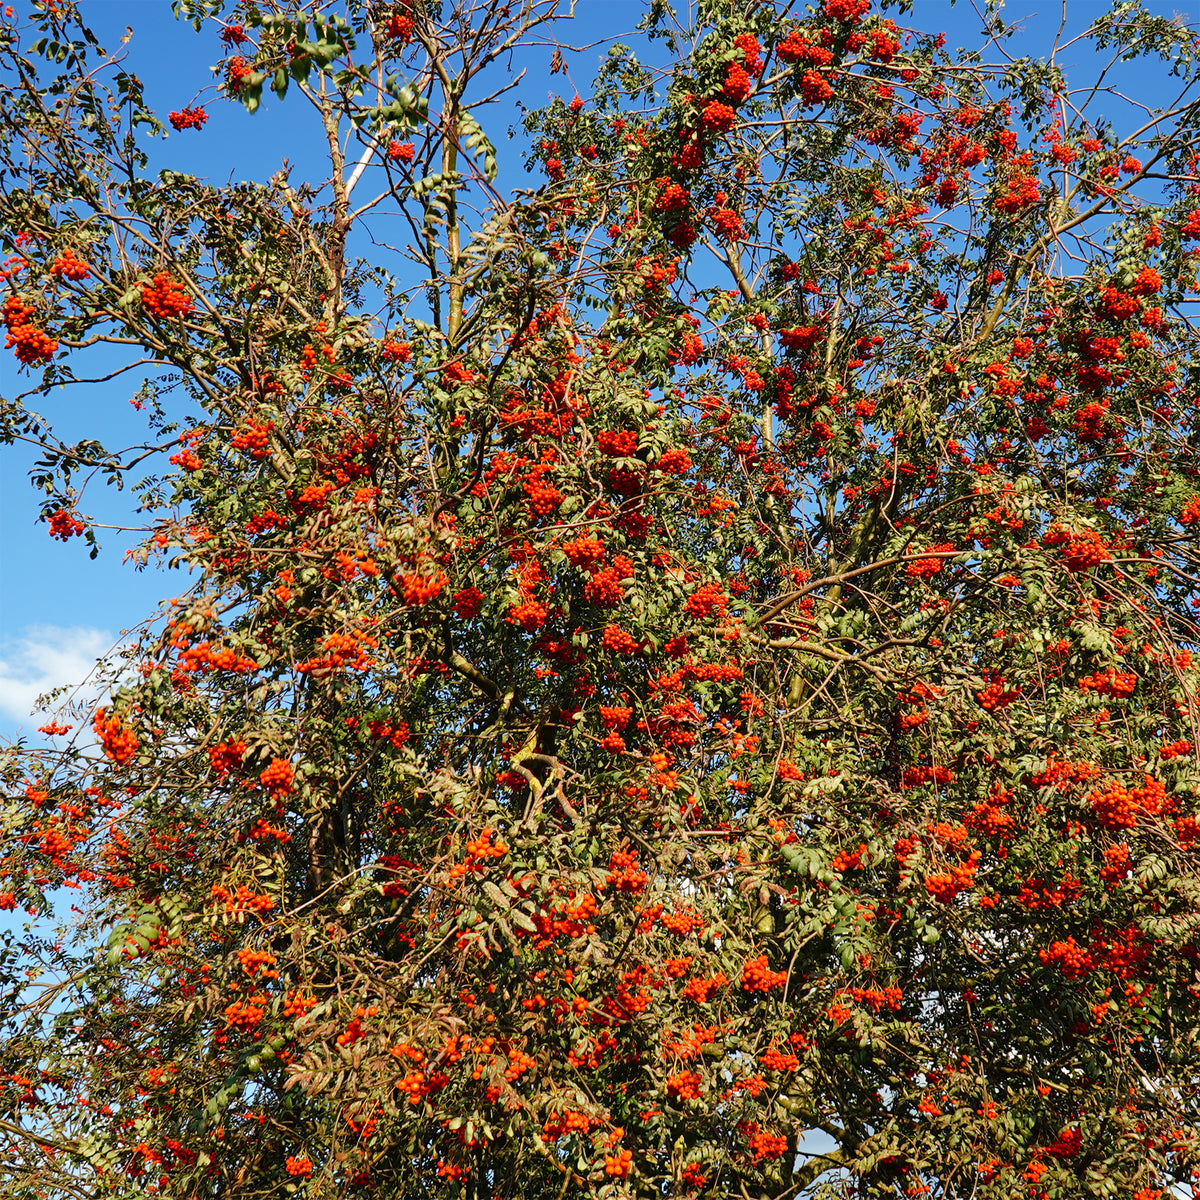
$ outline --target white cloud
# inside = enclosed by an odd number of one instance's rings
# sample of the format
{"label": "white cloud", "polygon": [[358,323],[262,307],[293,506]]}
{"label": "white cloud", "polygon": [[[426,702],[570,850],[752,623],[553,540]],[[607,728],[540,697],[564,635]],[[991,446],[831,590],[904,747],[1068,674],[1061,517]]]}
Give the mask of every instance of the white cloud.
{"label": "white cloud", "polygon": [[98,658],[110,653],[115,645],[113,635],[106,631],[88,627],[30,626],[21,636],[5,640],[0,649],[0,716],[23,726],[31,724],[30,717],[37,698],[57,687],[80,684],[92,671]]}

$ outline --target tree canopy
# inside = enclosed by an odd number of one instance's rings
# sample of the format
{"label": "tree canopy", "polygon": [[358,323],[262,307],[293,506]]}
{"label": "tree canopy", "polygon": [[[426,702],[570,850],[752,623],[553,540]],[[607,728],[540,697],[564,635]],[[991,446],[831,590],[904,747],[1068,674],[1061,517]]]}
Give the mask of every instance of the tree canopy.
{"label": "tree canopy", "polygon": [[[0,907],[41,917],[0,952],[0,1196],[565,1200],[569,1197],[1169,1197],[1200,1168],[1200,782],[1196,610],[1200,605],[1200,359],[1193,319],[1200,237],[1196,31],[1125,0],[1032,59],[989,9],[990,43],[967,53],[862,0],[648,3],[639,45],[611,45],[592,89],[531,112],[500,162],[528,56],[562,67],[576,33],[557,0],[179,1],[176,9],[221,48],[215,86],[164,118],[149,108],[132,64],[103,50],[70,0],[42,0],[0,24],[0,235],[8,359],[0,435],[38,448],[42,514],[53,538],[96,540],[84,481],[129,483],[146,527],[132,563],[177,566],[177,588],[90,706],[42,727],[57,747],[17,746],[4,758]],[[265,182],[212,183],[185,168],[213,104],[259,105],[268,92],[325,165],[285,164]],[[134,448],[60,440],[35,405],[54,388],[96,389],[96,371],[129,383],[148,432]],[[1156,80],[1153,102],[1118,90],[1132,69]]]}

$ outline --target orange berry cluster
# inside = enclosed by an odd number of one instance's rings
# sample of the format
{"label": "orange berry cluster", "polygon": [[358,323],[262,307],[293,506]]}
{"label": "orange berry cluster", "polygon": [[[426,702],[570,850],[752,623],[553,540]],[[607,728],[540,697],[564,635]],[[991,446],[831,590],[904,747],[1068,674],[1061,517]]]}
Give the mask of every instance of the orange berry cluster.
{"label": "orange berry cluster", "polygon": [[212,899],[224,902],[226,915],[234,915],[249,911],[260,913],[269,912],[275,905],[274,898],[268,894],[257,894],[245,885],[239,885],[233,894],[222,885],[214,884],[210,893]]}
{"label": "orange berry cluster", "polygon": [[681,997],[692,1000],[698,1003],[707,1003],[716,992],[728,985],[729,981],[725,973],[719,971],[716,975],[710,978],[696,978],[690,981],[680,992]]}
{"label": "orange berry cluster", "polygon": [[666,1083],[669,1096],[679,1099],[699,1099],[703,1078],[699,1072],[683,1071],[667,1078]]}
{"label": "orange berry cluster", "polygon": [[528,632],[533,632],[544,624],[548,615],[547,605],[541,601],[527,600],[511,607],[505,619],[507,623],[518,625]]}
{"label": "orange berry cluster", "polygon": [[27,318],[33,314],[34,309],[24,304],[14,295],[9,295],[6,299],[0,318],[4,321],[7,331],[5,348],[13,348],[16,356],[22,364],[29,365],[49,360],[57,349],[58,343],[42,330],[28,323]]}
{"label": "orange berry cluster", "polygon": [[387,38],[398,41],[402,44],[406,44],[411,39],[415,26],[413,19],[409,16],[402,13],[393,13],[390,17],[384,32]]}
{"label": "orange berry cluster", "polygon": [[418,1105],[425,1096],[440,1090],[449,1081],[446,1075],[439,1073],[435,1073],[427,1077],[423,1071],[410,1071],[395,1085],[398,1091],[408,1094],[410,1107]]}
{"label": "orange berry cluster", "polygon": [[362,1027],[363,1020],[378,1015],[376,1006],[363,1007],[359,1006],[347,1027],[336,1039],[336,1044],[340,1046],[351,1045],[365,1036]]}
{"label": "orange berry cluster", "polygon": [[770,1134],[760,1130],[754,1130],[749,1139],[749,1145],[756,1161],[779,1158],[788,1150],[788,1140],[785,1136]]}
{"label": "orange berry cluster", "polygon": [[109,760],[118,765],[128,762],[137,750],[138,744],[136,736],[132,730],[124,726],[118,717],[106,717],[106,710],[102,708],[97,710],[93,724],[93,729],[101,743],[105,754]]}
{"label": "orange berry cluster", "polygon": [[271,796],[278,799],[292,791],[294,783],[295,773],[294,769],[287,760],[277,757],[259,774],[259,781]]}
{"label": "orange berry cluster", "polygon": [[1094,691],[1099,694],[1116,698],[1130,695],[1135,690],[1138,679],[1137,674],[1126,672],[1117,672],[1113,667],[1080,679],[1078,685],[1080,691]]}
{"label": "orange berry cluster", "polygon": [[593,1121],[586,1114],[568,1111],[562,1114],[552,1114],[543,1125],[542,1134],[542,1140],[555,1143],[560,1137],[574,1134],[587,1135]]}
{"label": "orange berry cluster", "polygon": [[861,843],[855,851],[841,851],[831,860],[830,869],[837,872],[844,872],[861,868],[863,855],[868,852],[868,846]]}
{"label": "orange berry cluster", "polygon": [[603,558],[605,549],[604,544],[601,540],[593,536],[582,535],[577,538],[563,544],[562,549],[568,560],[573,566],[587,568],[599,562]]}
{"label": "orange berry cluster", "polygon": [[628,894],[635,894],[644,890],[649,882],[648,874],[642,869],[638,860],[638,851],[634,850],[620,850],[613,853],[610,862],[610,871],[606,878],[606,886],[614,886],[618,891]]}
{"label": "orange berry cluster", "polygon": [[174,280],[166,272],[160,272],[155,275],[151,284],[142,285],[142,300],[149,313],[161,319],[168,319],[172,317],[182,317],[193,309],[193,300],[181,284]]}
{"label": "orange berry cluster", "polygon": [[617,1177],[624,1177],[630,1174],[632,1167],[632,1152],[626,1149],[613,1156],[605,1156],[605,1171],[607,1175]]}
{"label": "orange berry cluster", "polygon": [[1039,950],[1039,957],[1044,964],[1055,962],[1059,964],[1064,975],[1068,978],[1077,978],[1089,972],[1094,967],[1094,960],[1086,949],[1076,944],[1074,937],[1070,937],[1065,941],[1055,941],[1046,949]]}
{"label": "orange berry cluster", "polygon": [[684,610],[688,615],[701,619],[707,618],[715,613],[724,614],[727,599],[722,588],[717,583],[710,583],[700,587],[689,597],[684,606]]}
{"label": "orange berry cluster", "polygon": [[448,581],[444,573],[439,568],[430,573],[413,572],[401,575],[403,586],[403,600],[406,605],[414,606],[426,604],[437,596],[443,589]]}
{"label": "orange berry cluster", "polygon": [[193,673],[205,670],[217,670],[241,673],[256,669],[257,662],[229,647],[214,650],[209,642],[205,641],[187,649],[180,654],[179,669],[186,673]]}
{"label": "orange berry cluster", "polygon": [[240,765],[247,749],[246,742],[238,740],[220,743],[209,750],[210,764],[218,776],[222,777],[230,772],[234,768]]}
{"label": "orange berry cluster", "polygon": [[52,276],[64,278],[73,281],[78,281],[88,277],[91,269],[82,261],[75,256],[72,250],[68,249],[51,263],[49,270]]}
{"label": "orange berry cluster", "polygon": [[503,857],[508,851],[508,846],[503,842],[491,842],[496,831],[490,827],[485,827],[477,839],[467,842],[465,847],[469,857],[480,859],[492,857],[496,858]]}
{"label": "orange berry cluster", "polygon": [[271,431],[274,427],[274,421],[267,421],[264,425],[259,425],[252,421],[248,421],[246,428],[235,433],[231,440],[232,448],[246,452],[255,459],[261,459],[270,455],[269,439]]}
{"label": "orange berry cluster", "polygon": [[799,1066],[799,1059],[795,1054],[780,1052],[773,1042],[764,1053],[759,1055],[758,1064],[768,1070],[775,1070],[787,1072],[795,1071]]}
{"label": "orange berry cluster", "polygon": [[978,694],[980,704],[986,711],[992,711],[1006,707],[1020,697],[1022,690],[1020,684],[1012,688],[1007,688],[1005,679],[1001,678],[992,682]]}
{"label": "orange berry cluster", "polygon": [[601,720],[606,728],[613,731],[621,730],[625,728],[633,712],[632,707],[608,706],[601,705],[599,709]]}
{"label": "orange berry cluster", "polygon": [[84,532],[84,527],[69,510],[61,509],[51,515],[48,523],[51,537],[65,541]]}
{"label": "orange berry cluster", "polygon": [[191,128],[201,129],[208,119],[208,113],[202,108],[187,107],[179,111],[173,111],[168,114],[169,122],[176,131],[180,131]]}
{"label": "orange berry cluster", "polygon": [[974,879],[981,856],[979,850],[973,850],[967,863],[956,866],[949,872],[935,874],[928,877],[924,883],[930,895],[944,904],[949,904],[963,891],[969,889],[974,883]]}
{"label": "orange berry cluster", "polygon": [[618,556],[618,561],[611,566],[594,571],[584,589],[584,599],[600,607],[612,608],[620,604],[625,597],[620,581],[633,571],[631,563],[628,571],[623,569],[625,564],[619,561],[621,556]]}
{"label": "orange berry cluster", "polygon": [[470,619],[478,615],[481,610],[484,597],[482,592],[477,588],[472,586],[461,590],[455,593],[452,599],[452,607],[456,615],[462,619]]}
{"label": "orange berry cluster", "polygon": [[1127,788],[1116,780],[1109,780],[1105,787],[1094,792],[1087,798],[1099,825],[1113,829],[1132,828],[1141,817],[1157,815],[1162,809],[1167,798],[1163,784],[1146,775],[1143,787]]}
{"label": "orange berry cluster", "polygon": [[348,633],[334,633],[325,638],[321,645],[324,655],[298,663],[296,669],[299,673],[308,673],[320,677],[342,670],[364,670],[376,664],[375,660],[369,657],[367,651],[378,647],[378,640],[356,630]]}
{"label": "orange berry cluster", "polygon": [[261,1020],[265,1012],[266,1007],[269,1002],[266,996],[254,995],[243,1001],[236,1001],[224,1009],[227,1024],[232,1027],[247,1030],[253,1029]]}
{"label": "orange berry cluster", "polygon": [[772,972],[769,968],[766,953],[745,962],[741,985],[743,990],[751,992],[758,991],[766,992],[782,986],[787,982],[787,971]]}
{"label": "orange berry cluster", "polygon": [[727,132],[732,129],[736,121],[736,111],[727,104],[715,100],[708,103],[701,112],[701,122],[705,129],[720,132]]}
{"label": "orange berry cluster", "polygon": [[268,969],[276,963],[276,957],[268,951],[257,950],[250,948],[245,948],[237,952],[236,957],[247,974],[251,976],[259,975],[263,978],[279,978],[279,971]]}
{"label": "orange berry cluster", "polygon": [[605,629],[601,642],[604,648],[614,653],[624,655],[631,655],[637,652],[640,644],[627,632],[616,625],[608,625]]}
{"label": "orange berry cluster", "polygon": [[1112,560],[1112,556],[1097,531],[1090,529],[1074,532],[1059,528],[1052,528],[1043,536],[1043,546],[1060,546],[1063,559],[1068,570],[1074,573],[1078,573]]}
{"label": "orange berry cluster", "polygon": [[288,992],[282,1014],[289,1017],[300,1017],[304,1015],[317,1004],[317,998],[310,996],[306,996],[297,991]]}
{"label": "orange berry cluster", "polygon": [[515,1047],[509,1051],[509,1064],[504,1073],[505,1080],[511,1082],[520,1076],[535,1065],[535,1059]]}
{"label": "orange berry cluster", "polygon": [[897,987],[873,988],[862,988],[856,987],[850,989],[846,994],[850,995],[857,1003],[865,1005],[877,1013],[885,1009],[895,1011],[899,1009],[903,998],[903,991]]}
{"label": "orange berry cluster", "polygon": [[636,431],[630,430],[622,431],[602,431],[597,434],[597,444],[602,453],[614,457],[631,457],[636,453],[639,435]]}

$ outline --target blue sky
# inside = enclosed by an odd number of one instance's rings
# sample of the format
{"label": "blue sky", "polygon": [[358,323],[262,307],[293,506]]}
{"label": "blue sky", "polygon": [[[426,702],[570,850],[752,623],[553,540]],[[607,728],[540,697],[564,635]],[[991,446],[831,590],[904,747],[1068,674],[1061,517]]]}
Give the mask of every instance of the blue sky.
{"label": "blue sky", "polygon": [[[30,732],[42,721],[28,717],[35,696],[53,686],[82,680],[97,657],[121,642],[121,634],[154,613],[160,601],[186,587],[184,575],[134,571],[121,559],[132,538],[102,529],[103,552],[91,561],[81,541],[53,542],[36,519],[38,498],[25,477],[34,457],[25,447],[5,448],[0,481],[0,739]],[[286,157],[303,172],[307,154],[303,138],[311,129],[295,102],[280,104],[268,93],[258,114],[251,116],[240,106],[213,98],[210,66],[223,56],[215,24],[198,33],[172,17],[169,0],[79,0],[85,18],[109,49],[118,48],[129,27],[128,67],[141,76],[150,102],[163,115],[201,99],[211,116],[203,131],[173,132],[155,148],[155,165],[184,169],[219,181],[268,177]],[[140,440],[143,429],[129,401],[138,381],[128,376],[122,381],[41,397],[32,405],[50,419],[64,439],[95,435],[112,444]],[[561,35],[577,44],[632,31],[642,12],[641,0],[578,0],[579,22]],[[967,1],[917,0],[908,23],[947,32],[950,46],[979,44],[980,21]],[[549,49],[534,64],[518,95],[529,107],[542,104],[553,90],[569,96],[575,84],[584,95],[602,51],[596,49],[570,57],[571,80],[548,75]],[[1023,0],[1008,7],[1006,18],[1024,25],[1028,33],[1014,44],[1014,53],[1039,53],[1058,24],[1060,4]],[[128,495],[97,487],[88,490],[84,510],[102,522],[125,525],[132,520]],[[505,129],[520,117],[514,105],[508,112],[494,111],[487,129],[499,146],[504,183],[523,185],[517,154],[503,144]],[[1067,0],[1071,24],[1081,24],[1105,9],[1097,0]],[[22,389],[11,355],[0,357],[0,393],[9,396]],[[1153,99],[1167,81],[1145,72],[1133,82],[1139,94]],[[1169,14],[1174,9],[1152,3],[1152,9]]]}

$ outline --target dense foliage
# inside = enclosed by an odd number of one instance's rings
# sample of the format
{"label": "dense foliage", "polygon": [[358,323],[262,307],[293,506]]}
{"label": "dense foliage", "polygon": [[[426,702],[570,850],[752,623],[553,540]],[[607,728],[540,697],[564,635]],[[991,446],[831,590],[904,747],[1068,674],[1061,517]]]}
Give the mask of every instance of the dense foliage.
{"label": "dense foliage", "polygon": [[[76,913],[61,938],[10,938],[0,1050],[1,1195],[228,1197],[908,1196],[1164,1198],[1200,1166],[1200,790],[1195,609],[1200,603],[1199,357],[1188,314],[1200,250],[1195,33],[1124,2],[1095,20],[1086,44],[1118,73],[1130,58],[1183,96],[1117,127],[1114,93],[1065,78],[1055,61],[959,53],[852,0],[797,11],[771,0],[698,0],[692,29],[652,4],[642,58],[613,46],[591,96],[553,102],[526,123],[535,190],[502,191],[487,100],[512,105],[510,64],[575,36],[547,0],[318,5],[181,0],[223,52],[217,88],[159,121],[127,65],[105,55],[69,3],[34,5],[32,26],[0,25],[0,232],[8,348],[3,436],[37,442],[49,533],[92,539],[84,479],[137,479],[148,532],[134,558],[185,565],[178,595],[113,673],[100,707],[44,727],[64,748],[10,755],[0,837],[0,907]],[[213,185],[180,169],[215,102],[257,106],[269,87],[326,157],[327,177]],[[133,450],[60,442],[30,405],[51,386],[89,380],[90,353],[137,379],[150,440]]]}

